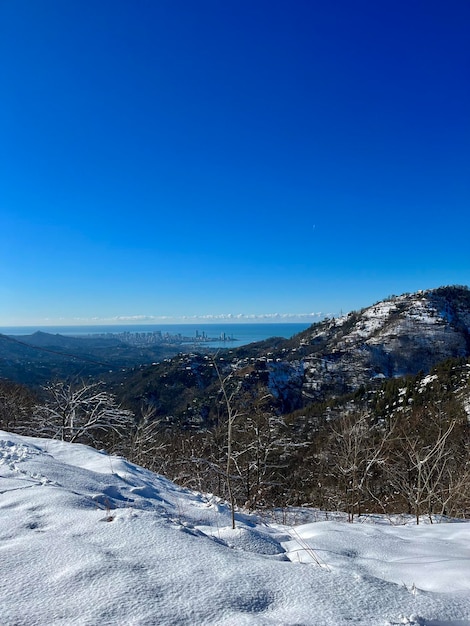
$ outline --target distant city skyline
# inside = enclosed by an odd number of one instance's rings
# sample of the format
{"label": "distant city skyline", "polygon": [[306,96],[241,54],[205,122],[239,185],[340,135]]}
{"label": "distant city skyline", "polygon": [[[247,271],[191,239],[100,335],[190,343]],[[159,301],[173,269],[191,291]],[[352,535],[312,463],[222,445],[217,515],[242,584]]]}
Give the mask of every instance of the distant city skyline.
{"label": "distant city skyline", "polygon": [[470,282],[468,234],[470,227],[470,41],[468,35],[470,3],[463,0],[389,3],[341,0],[333,3],[256,0],[157,0],[101,0],[93,4],[75,0],[0,2],[0,54],[3,59],[0,114],[0,326],[117,323],[121,320],[217,320],[263,321],[333,315],[360,309],[394,294]]}

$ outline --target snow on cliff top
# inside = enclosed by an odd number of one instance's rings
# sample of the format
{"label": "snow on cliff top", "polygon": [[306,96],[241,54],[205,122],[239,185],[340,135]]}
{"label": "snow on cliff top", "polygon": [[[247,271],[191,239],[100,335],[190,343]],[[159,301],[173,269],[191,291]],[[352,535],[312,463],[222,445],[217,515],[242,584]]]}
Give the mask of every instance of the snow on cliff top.
{"label": "snow on cliff top", "polygon": [[[398,311],[401,304],[410,298],[405,295],[394,298],[394,300],[381,302],[371,306],[362,312],[362,324],[360,329],[355,332],[361,336],[371,336],[376,332],[381,330],[389,320],[392,314]],[[406,313],[407,318],[419,324],[433,325],[443,323],[428,300],[424,298],[418,299],[413,299],[410,303]]]}
{"label": "snow on cliff top", "polygon": [[23,437],[0,431],[0,622],[2,626],[107,625],[137,626],[142,625],[334,625],[353,624],[375,625],[418,624],[422,626],[470,626],[470,523],[455,523],[393,526],[386,518],[376,517],[377,522],[352,525],[332,520],[293,526],[263,523],[257,516],[238,513],[236,530],[231,530],[229,509],[215,497],[183,490],[164,478],[117,457],[77,444]]}

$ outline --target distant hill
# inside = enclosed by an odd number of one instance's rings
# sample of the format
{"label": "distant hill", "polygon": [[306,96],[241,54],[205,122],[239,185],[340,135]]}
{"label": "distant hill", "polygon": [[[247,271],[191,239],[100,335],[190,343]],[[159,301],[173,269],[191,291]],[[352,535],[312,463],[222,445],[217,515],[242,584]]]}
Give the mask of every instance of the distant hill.
{"label": "distant hill", "polygon": [[61,379],[76,377],[99,377],[108,376],[120,370],[146,364],[175,355],[179,350],[178,346],[161,345],[144,348],[130,345],[114,337],[75,337],[38,331],[30,335],[10,336],[0,334],[0,378],[31,385],[40,385],[54,378]]}
{"label": "distant hill", "polygon": [[470,356],[470,292],[467,287],[443,287],[437,289],[391,297],[359,311],[352,312],[343,317],[325,320],[301,333],[274,355],[278,358],[284,352],[288,361],[300,359],[304,366],[304,378],[303,391],[308,397],[321,398],[328,394],[335,394],[355,391],[359,386],[370,383],[379,378],[389,378],[427,372],[439,362],[449,358]]}

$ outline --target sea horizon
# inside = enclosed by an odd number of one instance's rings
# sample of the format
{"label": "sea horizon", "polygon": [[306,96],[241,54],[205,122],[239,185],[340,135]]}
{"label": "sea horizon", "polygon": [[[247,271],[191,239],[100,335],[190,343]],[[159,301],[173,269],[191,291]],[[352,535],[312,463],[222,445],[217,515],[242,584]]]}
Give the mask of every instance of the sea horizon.
{"label": "sea horizon", "polygon": [[310,327],[312,323],[286,322],[259,322],[253,323],[243,322],[213,323],[199,324],[190,323],[178,324],[132,324],[62,325],[0,326],[0,334],[15,336],[25,336],[40,332],[70,336],[81,337],[99,335],[129,333],[146,333],[159,332],[191,338],[195,338],[203,333],[213,340],[209,343],[214,347],[237,347],[273,337],[289,338]]}

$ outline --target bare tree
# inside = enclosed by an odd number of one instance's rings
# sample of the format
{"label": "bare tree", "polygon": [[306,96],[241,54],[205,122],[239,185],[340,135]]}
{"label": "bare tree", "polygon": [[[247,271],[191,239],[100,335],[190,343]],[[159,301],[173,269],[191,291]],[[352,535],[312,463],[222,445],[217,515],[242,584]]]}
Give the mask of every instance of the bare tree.
{"label": "bare tree", "polygon": [[439,514],[443,515],[447,514],[453,517],[460,515],[466,516],[470,511],[470,462],[466,453],[466,460],[452,458],[446,465],[445,475],[439,488],[436,494],[436,504]]}
{"label": "bare tree", "polygon": [[68,383],[60,381],[47,385],[44,389],[47,398],[44,403],[36,407],[34,416],[35,420],[35,434],[71,442],[81,442],[93,445],[102,445],[114,437],[120,438],[126,429],[134,424],[134,416],[131,411],[121,408],[117,403],[113,395],[103,389],[103,383],[99,382],[93,383],[82,382],[78,384]]}
{"label": "bare tree", "polygon": [[232,452],[233,442],[233,433],[235,420],[241,415],[240,411],[235,408],[235,397],[240,388],[240,382],[237,383],[234,389],[230,391],[228,387],[229,382],[232,378],[232,373],[223,378],[214,358],[214,365],[216,369],[220,385],[220,389],[227,414],[227,429],[226,446],[227,450],[226,457],[225,480],[231,509],[231,514],[232,528],[235,529],[235,510],[236,502],[233,489],[232,480],[232,470],[233,456]]}
{"label": "bare tree", "polygon": [[366,413],[349,413],[331,426],[331,432],[324,455],[325,472],[333,483],[333,494],[340,498],[339,506],[346,506],[349,521],[353,522],[356,514],[360,515],[363,501],[371,496],[370,482],[375,470],[382,467],[385,460],[385,444],[392,434],[391,430],[384,431],[371,425],[370,416]]}
{"label": "bare tree", "polygon": [[429,425],[432,420],[431,412],[424,409],[414,415],[417,426],[422,422],[423,410],[427,412],[428,430],[410,427],[409,422],[402,426],[399,432],[398,440],[395,440],[387,467],[387,472],[390,482],[395,489],[406,498],[415,516],[418,525],[421,515],[424,511],[429,514],[431,521],[434,504],[438,502],[439,496],[449,475],[449,464],[451,463],[453,450],[450,441],[450,436],[456,424],[454,419],[448,424],[441,423],[433,431],[433,435],[429,433]]}
{"label": "bare tree", "polygon": [[273,412],[269,402],[271,397],[268,393],[263,395],[261,388],[255,387],[249,391],[249,397],[246,403],[242,405],[243,412],[243,420],[238,420],[234,426],[236,436],[232,444],[233,464],[240,483],[239,492],[247,507],[254,508],[271,504],[278,494],[284,498],[287,485],[286,476],[293,454],[296,449],[305,447],[305,442],[295,442],[283,417]]}
{"label": "bare tree", "polygon": [[161,422],[157,417],[155,408],[148,404],[142,406],[140,418],[130,437],[128,456],[131,461],[137,464],[159,473],[164,473],[167,465],[167,460],[164,455],[168,445],[164,438]]}
{"label": "bare tree", "polygon": [[0,381],[0,427],[6,431],[21,432],[28,435],[28,427],[36,400],[35,399],[32,392],[27,388],[19,384],[8,381]]}

